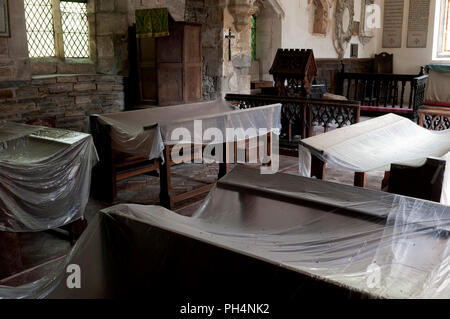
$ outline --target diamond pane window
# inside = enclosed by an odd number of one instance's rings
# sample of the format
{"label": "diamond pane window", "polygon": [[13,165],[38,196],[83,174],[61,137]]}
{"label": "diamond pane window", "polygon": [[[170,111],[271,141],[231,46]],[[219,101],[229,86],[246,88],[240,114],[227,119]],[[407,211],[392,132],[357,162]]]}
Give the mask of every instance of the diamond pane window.
{"label": "diamond pane window", "polygon": [[61,1],[60,4],[62,26],[65,57],[74,58],[89,58],[89,34],[87,14],[87,3],[75,2]]}
{"label": "diamond pane window", "polygon": [[52,12],[52,7],[51,0],[25,0],[25,9],[26,27],[28,43],[29,57],[51,57],[55,56],[55,49],[54,26]]}

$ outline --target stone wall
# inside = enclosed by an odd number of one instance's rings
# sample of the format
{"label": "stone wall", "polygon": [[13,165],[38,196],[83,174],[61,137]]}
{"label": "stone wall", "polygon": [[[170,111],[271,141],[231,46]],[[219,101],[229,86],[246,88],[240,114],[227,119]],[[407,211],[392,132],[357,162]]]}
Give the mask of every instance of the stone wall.
{"label": "stone wall", "polygon": [[55,75],[53,76],[37,76],[28,81],[6,81],[0,82],[0,120],[9,120],[22,122],[43,118],[55,118],[57,127],[70,129],[78,131],[87,131],[87,117],[91,114],[117,112],[124,110],[124,94],[123,77],[107,75]]}
{"label": "stone wall", "polygon": [[23,0],[9,1],[10,38],[0,38],[0,81],[9,80],[28,80],[31,76],[31,68],[30,61],[28,57],[28,51],[25,27],[24,5]]}
{"label": "stone wall", "polygon": [[223,55],[223,44],[222,40],[223,36],[223,22],[224,18],[223,14],[225,1],[217,0],[186,0],[185,9],[185,21],[202,23],[202,40],[203,62],[203,100],[214,100],[221,97],[221,87]]}

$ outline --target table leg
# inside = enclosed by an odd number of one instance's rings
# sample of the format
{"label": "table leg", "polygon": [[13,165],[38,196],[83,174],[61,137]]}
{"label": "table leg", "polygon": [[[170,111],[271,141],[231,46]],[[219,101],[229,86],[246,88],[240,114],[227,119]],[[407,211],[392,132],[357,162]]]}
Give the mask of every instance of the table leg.
{"label": "table leg", "polygon": [[164,150],[164,155],[165,159],[164,164],[161,158],[160,161],[160,202],[163,207],[170,209],[172,208],[173,204],[170,194],[171,184],[171,180],[170,163],[171,159],[170,154],[170,148],[166,147]]}
{"label": "table leg", "polygon": [[388,190],[389,183],[390,177],[390,171],[385,171],[384,177],[382,181],[381,190],[387,192]]}
{"label": "table leg", "polygon": [[23,271],[23,266],[20,248],[20,245],[18,233],[10,232],[6,232],[0,231],[0,279],[2,279]]}
{"label": "table leg", "polygon": [[366,185],[366,172],[355,172],[354,177],[354,186],[360,187],[364,188]]}
{"label": "table leg", "polygon": [[311,177],[315,177],[319,179],[323,180],[325,179],[326,171],[326,163],[314,155],[312,153],[311,158]]}

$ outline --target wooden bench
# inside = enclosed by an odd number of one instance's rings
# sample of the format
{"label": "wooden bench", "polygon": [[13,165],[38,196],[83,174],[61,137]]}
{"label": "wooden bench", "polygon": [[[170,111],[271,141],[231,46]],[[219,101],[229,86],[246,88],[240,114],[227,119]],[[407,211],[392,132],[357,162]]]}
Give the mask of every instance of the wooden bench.
{"label": "wooden bench", "polygon": [[338,76],[338,86],[337,93],[351,99],[361,102],[361,114],[371,116],[382,115],[388,113],[393,113],[413,119],[416,119],[418,109],[424,106],[425,92],[428,76],[424,74],[424,68],[422,67],[419,75],[407,74],[386,74],[364,73],[349,73],[344,71],[344,64]]}
{"label": "wooden bench", "polygon": [[423,127],[432,130],[443,130],[450,129],[450,107],[433,107],[424,107],[418,111],[418,124]]}

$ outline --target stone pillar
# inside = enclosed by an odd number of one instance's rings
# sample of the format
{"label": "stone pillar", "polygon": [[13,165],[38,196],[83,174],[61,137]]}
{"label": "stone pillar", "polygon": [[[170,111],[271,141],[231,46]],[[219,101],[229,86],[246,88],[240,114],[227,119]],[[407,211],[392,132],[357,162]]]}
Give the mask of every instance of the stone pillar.
{"label": "stone pillar", "polygon": [[[251,26],[250,24],[251,16],[257,12],[258,8],[255,4],[255,0],[229,0],[224,13],[224,18],[223,39],[224,43],[223,58],[224,62],[223,71],[222,92],[224,96],[227,93],[237,93],[246,94],[250,93],[250,86],[251,76],[249,73],[251,65]],[[235,37],[231,42],[231,62],[229,58],[229,41],[224,36],[230,28]]]}
{"label": "stone pillar", "polygon": [[202,41],[203,63],[203,100],[213,100],[221,97],[221,82],[223,71],[223,41],[222,43],[223,31],[225,0],[186,0],[185,7],[185,21],[202,23]]}

